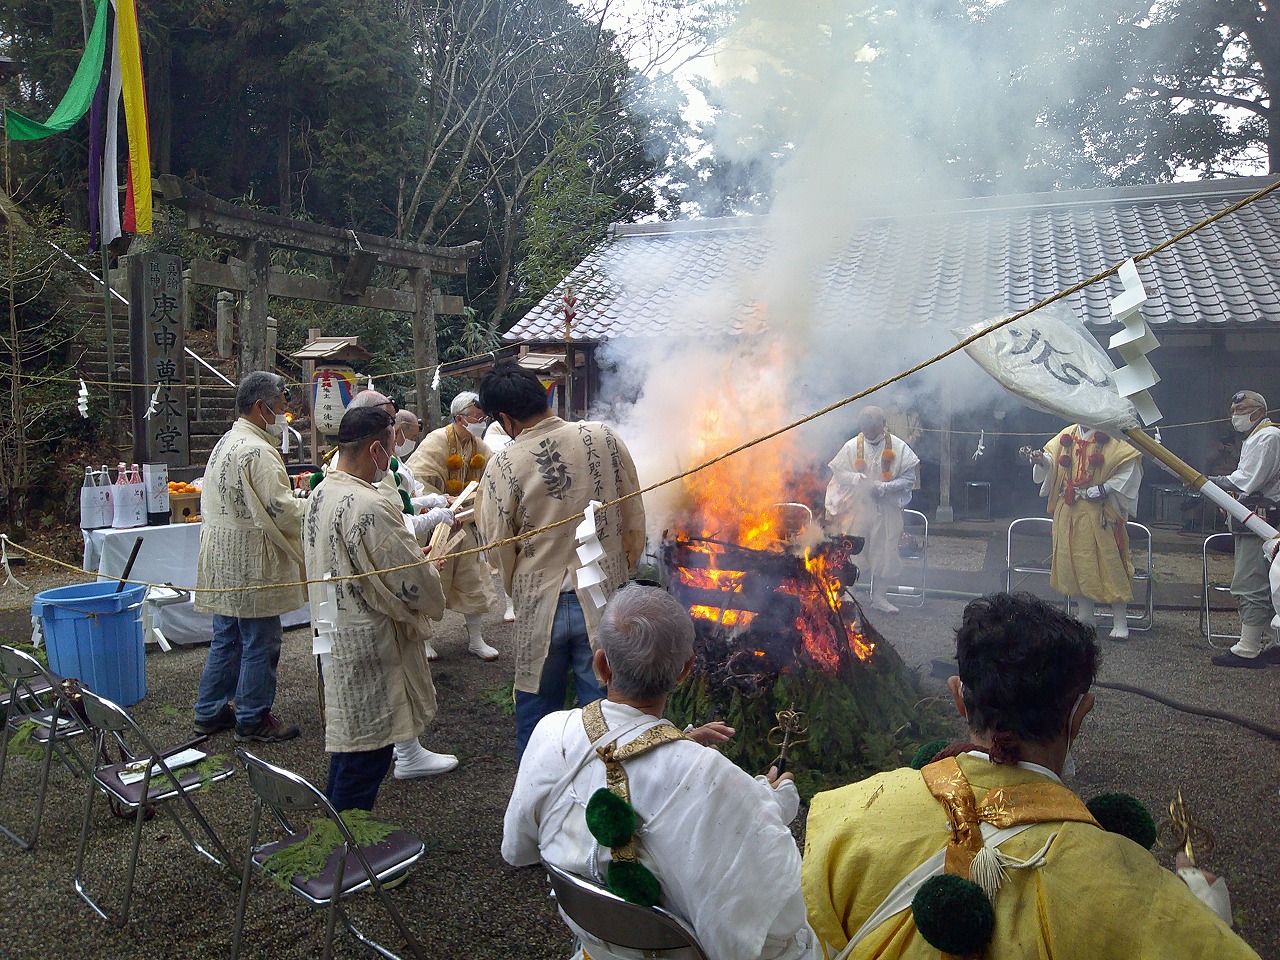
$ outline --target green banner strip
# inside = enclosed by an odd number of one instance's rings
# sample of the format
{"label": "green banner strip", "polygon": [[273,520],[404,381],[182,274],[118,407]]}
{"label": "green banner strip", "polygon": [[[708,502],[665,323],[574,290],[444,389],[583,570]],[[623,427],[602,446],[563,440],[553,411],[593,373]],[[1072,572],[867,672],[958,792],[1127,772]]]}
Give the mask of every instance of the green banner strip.
{"label": "green banner strip", "polygon": [[95,20],[86,45],[85,51],[63,98],[46,123],[34,121],[10,109],[5,109],[5,129],[11,140],[25,141],[42,139],[65,131],[81,119],[88,110],[101,79],[107,36],[107,21],[106,10],[109,0],[96,0]]}

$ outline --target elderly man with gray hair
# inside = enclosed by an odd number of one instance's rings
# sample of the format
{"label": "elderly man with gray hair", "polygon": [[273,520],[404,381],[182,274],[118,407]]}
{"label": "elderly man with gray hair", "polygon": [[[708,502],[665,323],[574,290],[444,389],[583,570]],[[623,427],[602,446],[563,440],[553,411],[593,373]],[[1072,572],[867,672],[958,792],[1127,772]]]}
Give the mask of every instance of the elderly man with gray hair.
{"label": "elderly man with gray hair", "polygon": [[[608,602],[599,629],[593,666],[607,688],[607,697],[583,708],[547,714],[537,725],[522,758],[504,822],[503,857],[517,867],[545,862],[603,885],[633,902],[655,902],[686,922],[711,960],[819,958],[820,948],[807,920],[800,888],[800,854],[787,825],[795,817],[800,799],[789,774],[752,777],[704,743],[722,742],[733,730],[717,723],[683,733],[662,717],[668,694],[692,669],[694,628],[688,613],[662,589],[631,584],[617,591]],[[631,837],[602,837],[599,810],[611,805],[627,807],[640,827]],[[585,954],[596,960],[634,956],[595,939],[566,918]],[[622,873],[646,873],[652,881],[647,898]],[[611,869],[633,853],[639,866],[626,871]]]}
{"label": "elderly man with gray hair", "polygon": [[[493,452],[482,439],[487,419],[477,405],[478,397],[474,392],[466,391],[457,395],[450,404],[451,423],[425,436],[408,460],[409,469],[426,494],[442,494],[455,498],[470,482],[479,480]],[[447,608],[464,616],[469,638],[468,651],[485,661],[496,660],[500,652],[485,641],[482,632],[482,618],[495,599],[492,577],[479,553],[448,560],[441,574]],[[469,550],[481,545],[472,526],[456,550]]]}
{"label": "elderly man with gray hair", "polygon": [[[1256,391],[1240,390],[1230,398],[1231,427],[1244,436],[1237,469],[1228,475],[1209,478],[1235,495],[1256,514],[1274,526],[1280,521],[1280,428],[1268,418],[1266,397]],[[1211,658],[1213,666],[1256,669],[1280,663],[1280,645],[1271,644],[1273,616],[1276,612],[1269,584],[1269,559],[1264,555],[1262,542],[1238,522],[1232,521],[1234,564],[1231,592],[1240,607],[1241,636],[1230,649]]]}
{"label": "elderly man with gray hair", "polygon": [[282,638],[281,614],[300,608],[305,601],[301,532],[304,507],[294,496],[278,446],[283,432],[288,395],[284,379],[275,373],[259,371],[248,374],[238,386],[236,401],[238,418],[209,455],[201,498],[201,526],[195,601],[195,610],[213,614],[213,635],[194,710],[194,728],[198,734],[212,734],[234,727],[236,741],[276,742],[299,736],[299,727],[279,720],[272,713]]}

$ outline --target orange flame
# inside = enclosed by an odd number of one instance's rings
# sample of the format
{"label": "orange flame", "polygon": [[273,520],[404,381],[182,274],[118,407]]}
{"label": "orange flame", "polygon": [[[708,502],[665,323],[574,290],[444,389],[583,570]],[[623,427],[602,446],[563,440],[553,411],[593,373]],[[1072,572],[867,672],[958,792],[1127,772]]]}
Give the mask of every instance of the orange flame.
{"label": "orange flame", "polygon": [[[794,542],[809,518],[793,502],[807,495],[809,509],[821,515],[821,490],[812,482],[815,472],[799,453],[794,433],[789,432],[694,474],[684,481],[684,507],[675,531],[677,541],[716,539],[755,550],[798,553]],[[805,551],[804,564],[812,578],[784,578],[781,589],[798,597],[803,608],[795,623],[807,657],[825,669],[837,670],[844,648],[866,661],[875,648],[849,623],[840,637],[842,572],[829,567],[829,561]],[[734,435],[733,428],[758,434],[781,424],[782,411],[763,374],[748,380],[726,376],[711,400],[704,400],[693,462],[704,462],[736,446],[744,438]],[[746,586],[745,572],[718,568],[723,551],[713,544],[700,544],[696,549],[707,558],[707,566],[681,567],[676,574],[686,586],[725,594],[721,606],[701,605],[691,607],[691,616],[727,627],[749,627],[756,614],[734,608],[732,597]],[[778,356],[760,359],[762,371],[781,367]]]}

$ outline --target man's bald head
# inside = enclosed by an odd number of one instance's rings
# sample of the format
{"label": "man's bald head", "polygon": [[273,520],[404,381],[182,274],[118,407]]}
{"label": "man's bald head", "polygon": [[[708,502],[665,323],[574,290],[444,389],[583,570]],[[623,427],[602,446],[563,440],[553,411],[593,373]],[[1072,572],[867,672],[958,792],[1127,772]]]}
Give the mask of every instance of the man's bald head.
{"label": "man's bald head", "polygon": [[886,420],[883,410],[877,406],[868,406],[861,409],[858,415],[859,428],[866,438],[873,441],[880,439],[884,432]]}
{"label": "man's bald head", "polygon": [[403,436],[406,440],[413,441],[417,440],[420,432],[419,421],[416,415],[410,411],[406,410],[401,410],[396,413],[395,417],[396,425],[400,430]]}
{"label": "man's bald head", "polygon": [[377,407],[386,407],[389,414],[395,414],[395,403],[389,398],[376,390],[364,390],[356,394],[347,406],[347,410]]}

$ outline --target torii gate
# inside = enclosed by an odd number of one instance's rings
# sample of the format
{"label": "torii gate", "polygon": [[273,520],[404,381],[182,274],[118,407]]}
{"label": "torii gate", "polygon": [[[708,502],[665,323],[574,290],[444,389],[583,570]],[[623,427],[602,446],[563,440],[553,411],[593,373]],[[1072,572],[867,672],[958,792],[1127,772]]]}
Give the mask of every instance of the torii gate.
{"label": "torii gate", "polygon": [[[431,286],[431,275],[465,276],[469,260],[480,253],[480,241],[453,247],[427,246],[288,218],[222,201],[172,174],[159,177],[158,197],[186,212],[186,227],[199,234],[239,243],[243,265],[194,260],[186,266],[190,282],[246,294],[246,304],[241,316],[240,375],[274,366],[274,344],[269,342],[267,300],[273,296],[371,308],[411,314],[418,409],[435,425],[440,420],[439,391],[432,389],[429,371],[439,363],[435,324],[435,314],[460,315],[465,308],[461,297],[436,295]],[[270,253],[273,246],[331,258],[334,280],[294,275],[271,267]],[[369,280],[378,265],[405,271],[407,282],[399,287],[369,287]]]}

